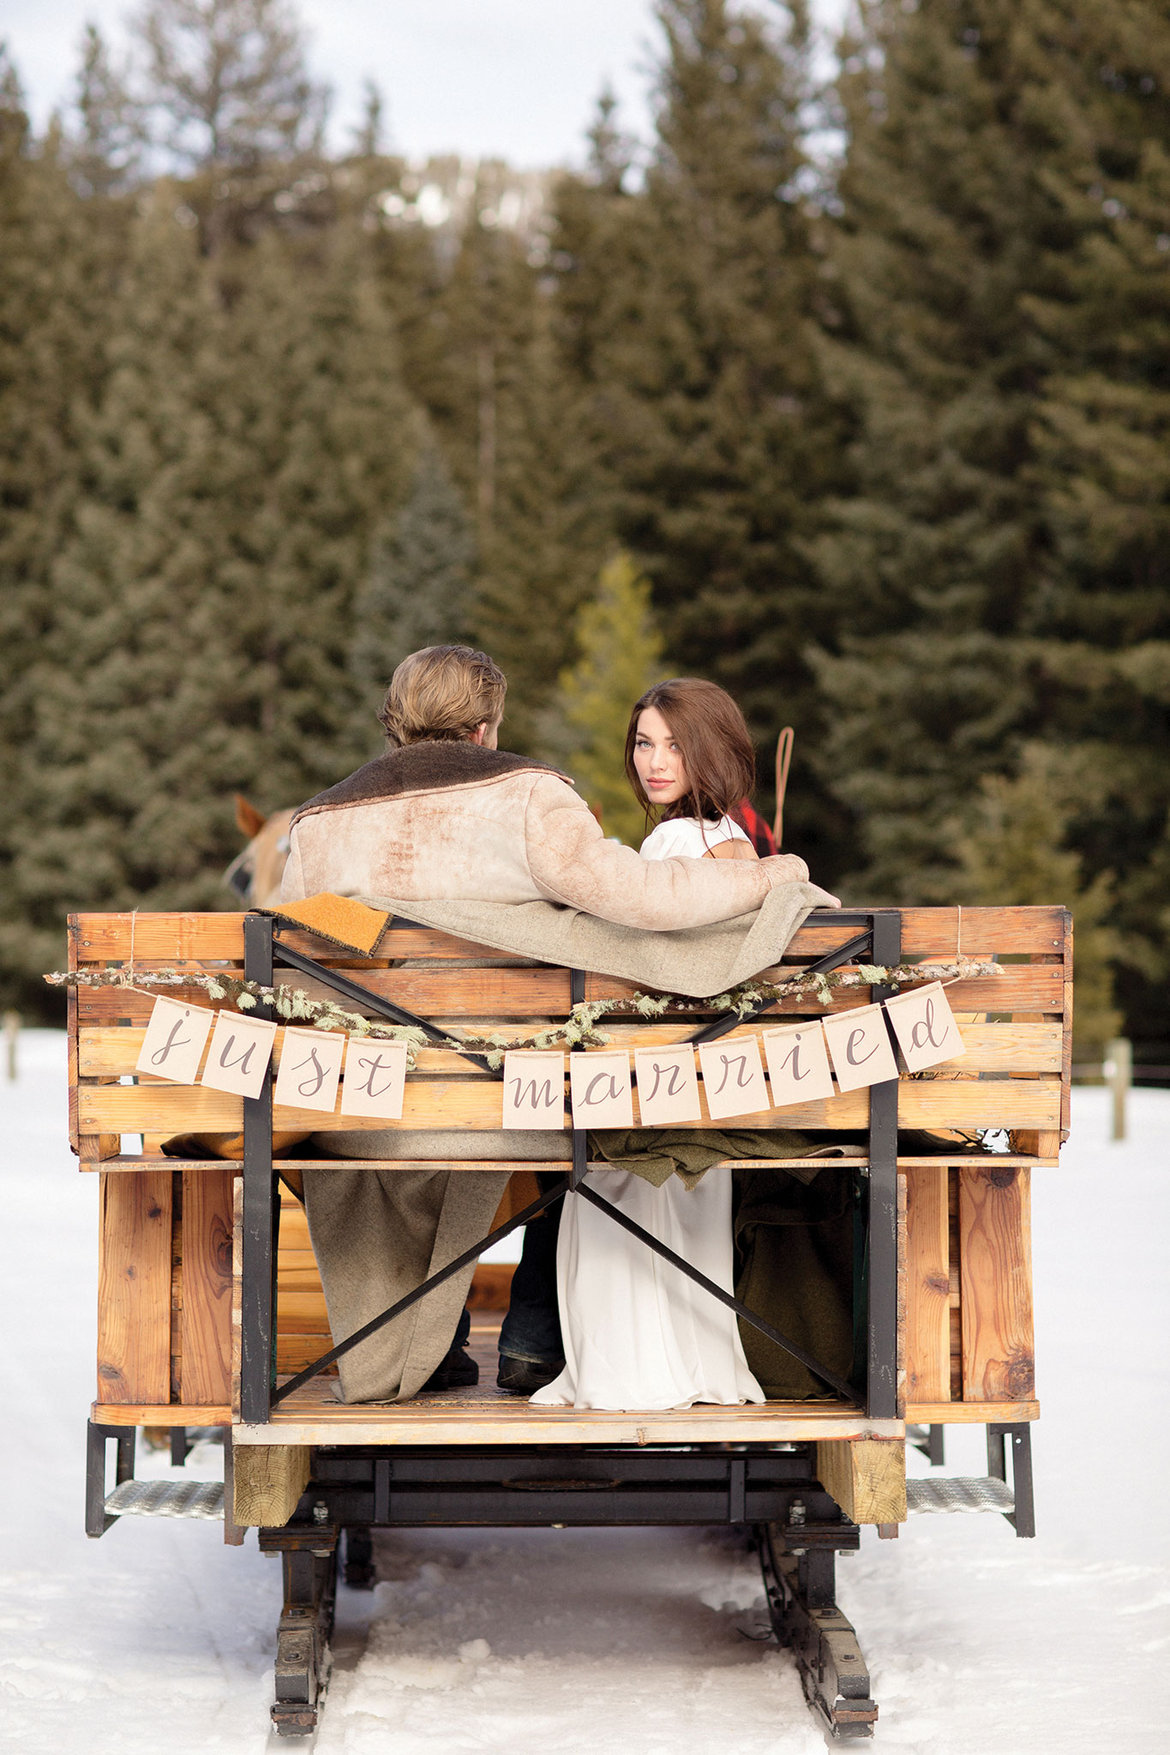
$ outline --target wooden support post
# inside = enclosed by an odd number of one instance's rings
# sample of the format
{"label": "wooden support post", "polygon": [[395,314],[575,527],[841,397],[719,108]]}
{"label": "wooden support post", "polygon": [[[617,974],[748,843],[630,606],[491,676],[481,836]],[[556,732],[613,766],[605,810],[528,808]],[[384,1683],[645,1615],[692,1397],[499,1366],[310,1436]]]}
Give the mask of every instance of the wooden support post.
{"label": "wooden support post", "polygon": [[850,1519],[857,1524],[895,1524],[905,1521],[907,1514],[905,1456],[905,1446],[902,1440],[862,1440],[819,1441],[816,1448],[816,1468],[819,1481]]}
{"label": "wooden support post", "polygon": [[103,1403],[162,1404],[170,1402],[172,1173],[168,1170],[102,1176],[100,1202],[99,1282],[97,1353],[98,1377],[97,1400]]}
{"label": "wooden support post", "polygon": [[1033,1317],[1031,1276],[1029,1170],[991,1165],[960,1169],[960,1276],[963,1395],[965,1402],[1025,1401],[1035,1394]]}
{"label": "wooden support post", "polygon": [[937,1166],[914,1166],[905,1172],[907,1207],[905,1269],[903,1279],[906,1294],[905,1337],[906,1398],[907,1404],[945,1402],[950,1396],[950,1319],[948,1167],[944,1164]]}
{"label": "wooden support post", "polygon": [[242,1527],[273,1527],[286,1525],[293,1513],[310,1479],[310,1447],[297,1445],[275,1446],[232,1445],[233,1508],[231,1521]]}
{"label": "wooden support post", "polygon": [[1106,1056],[1103,1070],[1111,1095],[1112,1124],[1111,1137],[1113,1141],[1123,1141],[1127,1136],[1127,1101],[1132,1082],[1132,1044],[1128,1039],[1118,1038],[1110,1041],[1106,1046]]}

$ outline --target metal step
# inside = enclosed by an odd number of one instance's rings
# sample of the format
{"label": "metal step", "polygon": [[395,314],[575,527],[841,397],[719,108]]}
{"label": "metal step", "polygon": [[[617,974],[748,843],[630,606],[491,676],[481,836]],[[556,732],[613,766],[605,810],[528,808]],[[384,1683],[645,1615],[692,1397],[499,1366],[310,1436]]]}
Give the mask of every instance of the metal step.
{"label": "metal step", "polygon": [[224,1513],[224,1487],[222,1482],[187,1481],[179,1482],[162,1480],[148,1481],[128,1480],[119,1484],[104,1499],[106,1515],[138,1515],[142,1516],[222,1520]]}
{"label": "metal step", "polygon": [[1014,1492],[1008,1484],[994,1476],[978,1477],[922,1478],[906,1480],[908,1512],[929,1513],[966,1513],[981,1512],[1010,1513],[1015,1509]]}

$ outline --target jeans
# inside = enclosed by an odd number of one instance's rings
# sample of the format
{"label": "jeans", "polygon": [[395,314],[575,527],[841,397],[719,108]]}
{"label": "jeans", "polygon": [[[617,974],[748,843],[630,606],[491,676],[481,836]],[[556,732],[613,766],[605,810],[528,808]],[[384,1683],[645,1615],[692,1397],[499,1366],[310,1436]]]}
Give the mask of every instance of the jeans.
{"label": "jeans", "polygon": [[[512,1279],[509,1308],[500,1330],[499,1350],[502,1355],[534,1363],[562,1366],[564,1361],[557,1295],[556,1272],[557,1239],[563,1198],[525,1226],[521,1257]],[[542,1195],[561,1179],[559,1173],[536,1172]]]}

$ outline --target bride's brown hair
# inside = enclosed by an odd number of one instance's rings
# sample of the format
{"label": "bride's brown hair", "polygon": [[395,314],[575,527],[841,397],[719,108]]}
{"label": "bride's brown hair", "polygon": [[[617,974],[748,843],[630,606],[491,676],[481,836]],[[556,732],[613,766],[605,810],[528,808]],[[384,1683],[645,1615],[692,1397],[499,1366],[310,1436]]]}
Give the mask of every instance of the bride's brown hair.
{"label": "bride's brown hair", "polygon": [[755,783],[755,755],[743,714],[730,696],[715,684],[696,678],[678,678],[655,684],[633,705],[625,743],[625,772],[636,797],[650,818],[653,807],[641,784],[633,759],[640,715],[648,708],[655,708],[665,720],[682,756],[690,791],[662,811],[662,820],[681,817],[717,820],[750,795]]}

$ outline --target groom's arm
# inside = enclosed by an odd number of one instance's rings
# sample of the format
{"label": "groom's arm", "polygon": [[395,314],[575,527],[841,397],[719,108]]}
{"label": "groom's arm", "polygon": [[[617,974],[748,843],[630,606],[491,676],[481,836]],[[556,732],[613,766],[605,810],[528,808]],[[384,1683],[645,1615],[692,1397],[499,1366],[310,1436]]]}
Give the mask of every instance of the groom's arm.
{"label": "groom's arm", "polygon": [[683,858],[652,861],[606,838],[583,801],[559,778],[544,775],[534,783],[525,819],[525,842],[530,874],[542,895],[617,924],[657,931],[703,926],[757,910],[774,884],[807,881],[807,867],[801,858],[785,854],[747,863]]}

